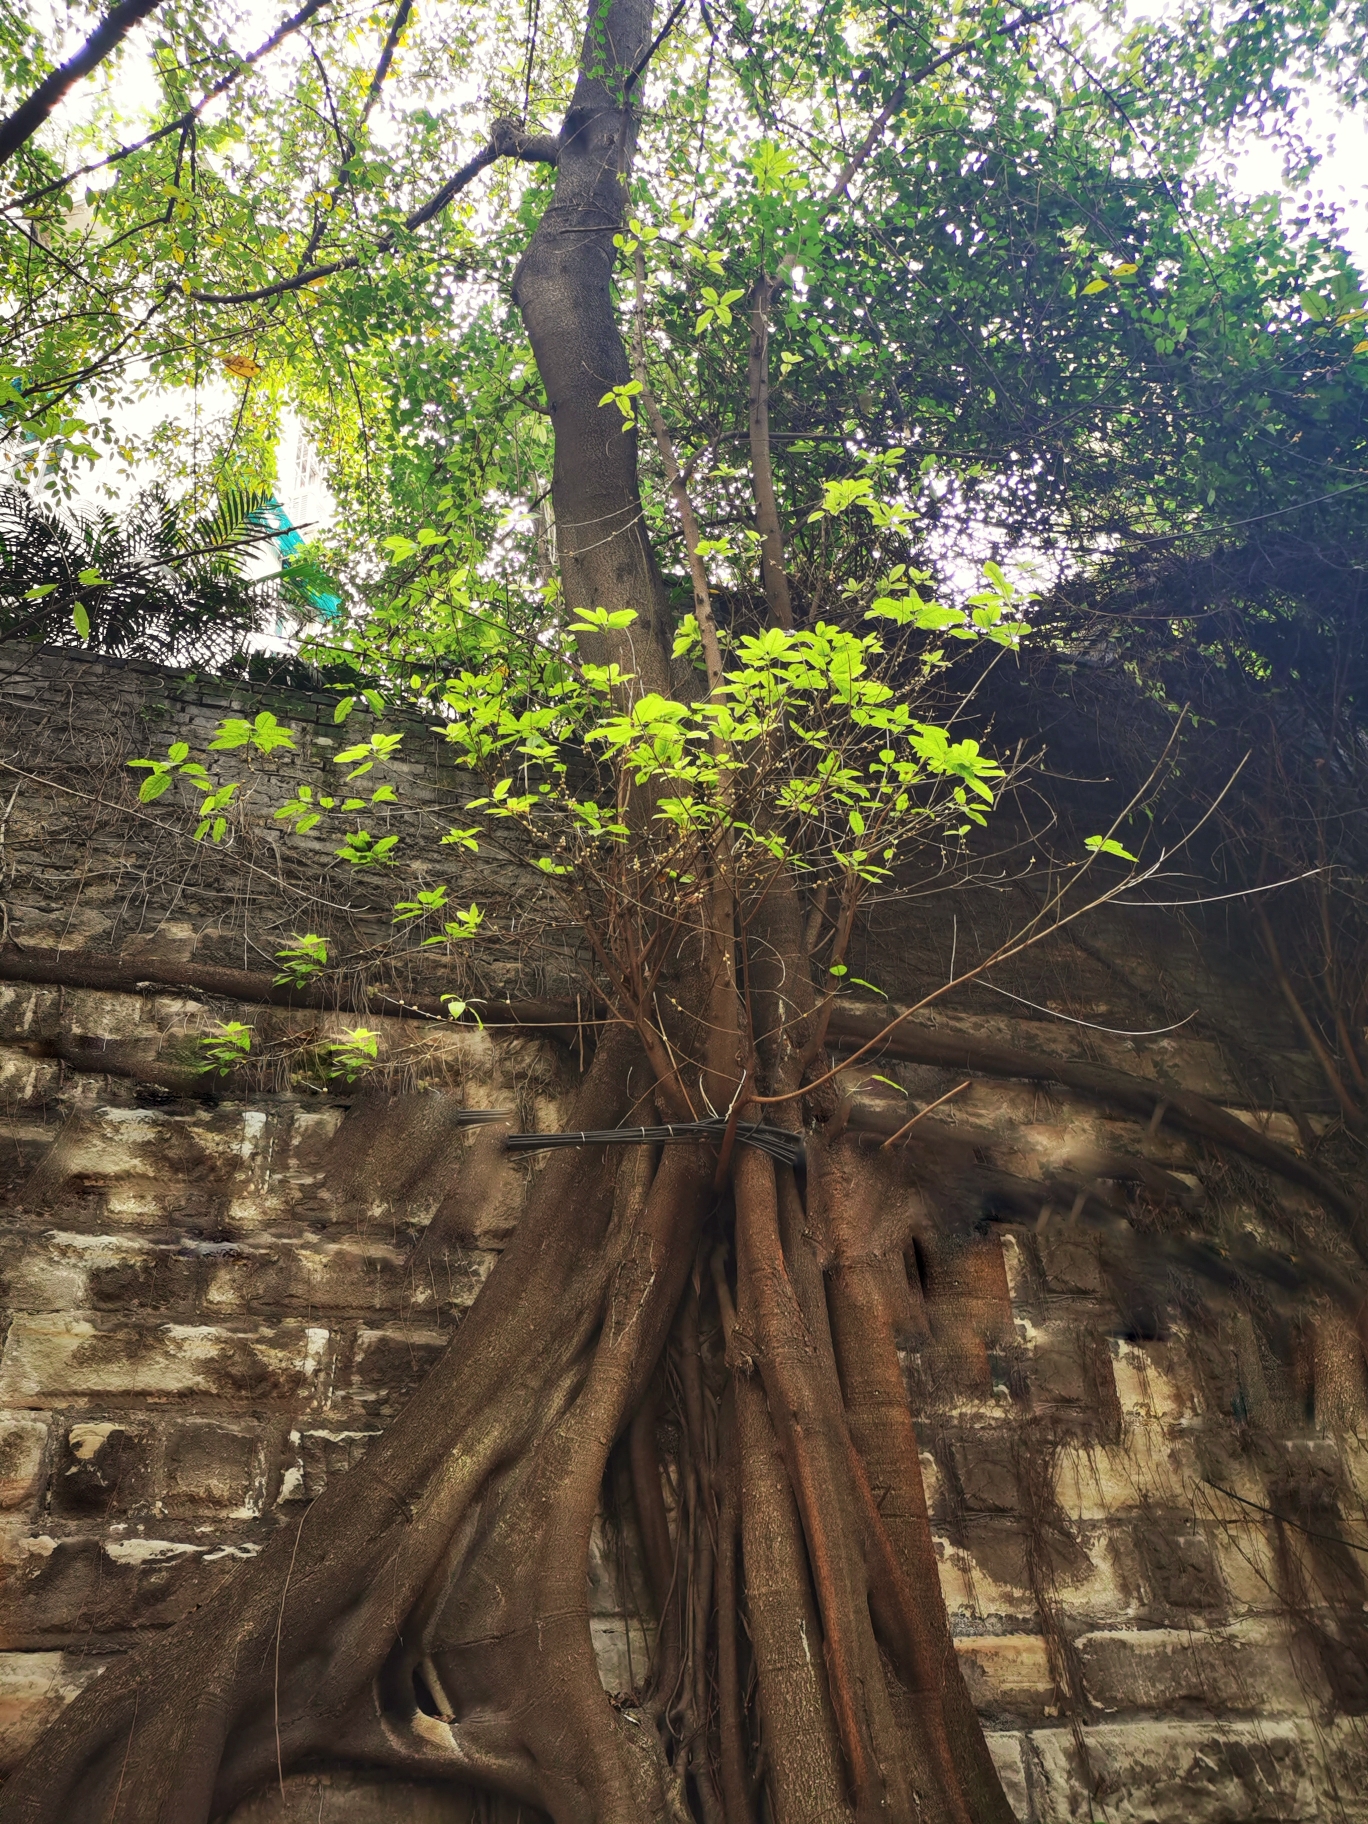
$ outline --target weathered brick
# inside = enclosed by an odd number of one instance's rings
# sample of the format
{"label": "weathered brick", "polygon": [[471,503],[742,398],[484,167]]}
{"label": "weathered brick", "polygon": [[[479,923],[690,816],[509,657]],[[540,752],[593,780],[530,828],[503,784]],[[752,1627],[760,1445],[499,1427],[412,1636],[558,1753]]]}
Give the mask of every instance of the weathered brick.
{"label": "weathered brick", "polygon": [[106,1660],[53,1651],[0,1652],[0,1773],[8,1772],[23,1758],[48,1722],[104,1668]]}
{"label": "weathered brick", "polygon": [[11,1237],[5,1247],[7,1295],[13,1310],[30,1312],[72,1312],[111,1304],[118,1308],[150,1301],[165,1255],[137,1238],[50,1230],[41,1237],[22,1235]]}
{"label": "weathered brick", "polygon": [[52,1484],[53,1512],[66,1515],[108,1515],[145,1505],[151,1500],[154,1470],[155,1433],[145,1421],[104,1419],[78,1422],[68,1429]]}
{"label": "weathered brick", "polygon": [[1169,1517],[1146,1516],[1135,1523],[1132,1532],[1152,1599],[1161,1610],[1175,1611],[1183,1615],[1213,1611],[1224,1606],[1226,1594],[1211,1544],[1206,1534]]}
{"label": "weathered brick", "polygon": [[1314,1781],[1312,1751],[1296,1723],[1270,1719],[1256,1725],[1171,1722],[1096,1726],[1081,1731],[1088,1762],[1085,1770],[1073,1735],[1066,1729],[1035,1732],[1028,1738],[1039,1824],[1080,1824],[1097,1818],[1103,1806],[1109,1824],[1155,1824],[1159,1819],[1185,1824],[1320,1824],[1327,1817]]}
{"label": "weathered brick", "polygon": [[649,1629],[639,1618],[615,1615],[591,1617],[590,1628],[601,1684],[610,1694],[627,1693],[639,1684],[650,1662],[654,1644],[654,1629]]}
{"label": "weathered brick", "polygon": [[45,1012],[57,1004],[57,990],[20,983],[0,982],[0,1039],[26,1038],[40,1023]]}
{"label": "weathered brick", "polygon": [[[59,1065],[8,1047],[0,1046],[0,1104],[11,1110],[44,1105],[54,1100],[61,1080]],[[36,1118],[28,1120],[11,1116],[0,1125],[0,1132],[8,1152],[16,1156],[14,1163],[32,1168],[55,1139],[59,1130]]]}
{"label": "weathered brick", "polygon": [[291,1432],[281,1476],[277,1500],[283,1503],[302,1499],[311,1501],[321,1494],[329,1478],[345,1473],[364,1453],[370,1442],[381,1433],[379,1427],[354,1429],[313,1429]]}
{"label": "weathered brick", "polygon": [[1040,1342],[1029,1358],[1027,1375],[1033,1401],[1050,1405],[1081,1406],[1092,1391],[1082,1348],[1083,1338],[1075,1335],[1049,1338]]}
{"label": "weathered brick", "polygon": [[1120,1630],[1087,1634],[1075,1642],[1090,1700],[1103,1711],[1184,1711],[1197,1707],[1216,1714],[1284,1714],[1300,1710],[1307,1699],[1306,1666],[1295,1662],[1286,1626],[1278,1623],[1252,1622],[1229,1628]]}
{"label": "weathered brick", "polygon": [[958,1660],[973,1702],[982,1715],[1025,1722],[1041,1720],[1053,1713],[1057,1690],[1050,1670],[1046,1642],[1040,1634],[1014,1634],[1010,1635],[966,1635],[954,1639]]}
{"label": "weathered brick", "polygon": [[357,1335],[353,1362],[352,1385],[354,1397],[364,1401],[380,1401],[400,1396],[413,1387],[445,1348],[449,1339],[440,1331],[395,1327],[382,1329],[362,1328]]}
{"label": "weathered brick", "polygon": [[1132,1343],[1113,1338],[1111,1345],[1112,1365],[1117,1395],[1123,1414],[1144,1418],[1177,1419],[1191,1413],[1193,1405],[1192,1396],[1180,1388],[1174,1376],[1171,1352],[1165,1345]]}
{"label": "weathered brick", "polygon": [[1021,1824],[1029,1824],[1033,1811],[1025,1763],[1027,1748],[1026,1739],[1018,1734],[988,1730],[986,1734],[986,1741],[1006,1797]]}
{"label": "weathered brick", "polygon": [[227,1245],[202,1261],[203,1304],[206,1314],[227,1314],[268,1309],[308,1313],[325,1310],[332,1316],[375,1313],[403,1316],[412,1310],[465,1309],[472,1303],[496,1255],[486,1250],[454,1246],[447,1259],[431,1265],[415,1278],[409,1248],[376,1239],[276,1236]]}
{"label": "weathered brick", "polygon": [[163,1458],[163,1479],[157,1511],[193,1515],[219,1513],[230,1519],[251,1519],[261,1513],[265,1500],[267,1471],[265,1445],[260,1427],[226,1424],[208,1417],[183,1420],[167,1426]]}
{"label": "weathered brick", "polygon": [[328,1331],[293,1321],[249,1331],[225,1326],[163,1325],[100,1327],[88,1320],[38,1316],[16,1317],[0,1360],[0,1399],[13,1406],[48,1405],[65,1400],[134,1395],[165,1398],[197,1393],[233,1400],[268,1401],[298,1397],[315,1377],[327,1351]]}
{"label": "weathered brick", "polygon": [[5,1586],[7,1638],[22,1644],[45,1640],[76,1641],[88,1634],[121,1633],[137,1628],[167,1626],[202,1601],[233,1564],[260,1548],[253,1542],[231,1537],[216,1541],[149,1538],[112,1529],[102,1536],[30,1534],[6,1542]]}
{"label": "weathered brick", "polygon": [[1130,1423],[1120,1444],[1070,1441],[1062,1445],[1056,1457],[1055,1496],[1070,1520],[1094,1521],[1125,1513],[1132,1513],[1149,1503],[1168,1508],[1177,1504],[1196,1465],[1190,1461],[1190,1442],[1172,1436],[1155,1422],[1138,1421]]}
{"label": "weathered brick", "polygon": [[1039,1239],[1041,1259],[1047,1285],[1052,1292],[1071,1294],[1097,1294],[1103,1289],[1098,1237],[1085,1231],[1066,1229],[1061,1231],[1047,1230]]}
{"label": "weathered brick", "polygon": [[11,1509],[24,1507],[33,1500],[41,1487],[44,1456],[48,1433],[46,1418],[25,1414],[0,1414],[0,1508]]}
{"label": "weathered brick", "polygon": [[960,1436],[953,1441],[953,1458],[964,1505],[970,1512],[1009,1513],[1017,1511],[1020,1501],[1017,1473],[1017,1443],[1013,1437],[1001,1435]]}

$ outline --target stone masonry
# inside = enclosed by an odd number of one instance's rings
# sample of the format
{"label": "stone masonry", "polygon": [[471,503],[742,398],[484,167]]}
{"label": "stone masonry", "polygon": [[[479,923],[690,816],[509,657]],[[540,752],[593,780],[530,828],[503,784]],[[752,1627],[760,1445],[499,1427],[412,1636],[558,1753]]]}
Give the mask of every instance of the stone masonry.
{"label": "stone masonry", "polygon": [[[282,1013],[179,993],[80,991],[0,981],[0,1337],[0,1768],[15,1765],[47,1718],[147,1632],[170,1625],[366,1449],[460,1323],[514,1222],[525,1163],[508,1161],[483,1213],[416,1272],[412,1252],[476,1138],[443,1119],[452,1103],[513,1109],[525,1125],[554,1126],[579,1063],[573,1045],[367,1013],[387,1056],[408,1060],[390,1111],[405,1133],[408,1171],[368,1172],[376,1092],[280,1077],[244,1101],[192,1095],[61,1064],[50,1041],[63,1034],[183,1058],[198,1036],[233,1018],[316,1048],[359,1016]],[[1030,1824],[1224,1824],[1368,1818],[1368,1403],[1358,1339],[1328,1309],[1293,1317],[1284,1349],[1275,1322],[1238,1305],[1145,1314],[1106,1268],[1095,1232],[1078,1225],[995,1221],[949,1237],[927,1229],[910,1264],[915,1310],[906,1353],[948,1604],[964,1667],[1018,1817]],[[320,839],[302,862],[262,816],[307,779],[327,788],[332,700],[194,683],[156,669],[9,652],[0,671],[0,890],[7,934],[27,947],[269,966],[243,932],[327,931],[341,954],[385,944],[394,882],[357,881]],[[1328,1125],[1310,1060],[1279,1012],[1216,937],[1115,915],[1011,977],[1021,1007],[981,991],[936,1017],[1020,1047],[1083,1055],[1207,1095],[1297,1147]],[[1039,1178],[1070,1157],[1140,1148],[1231,1221],[1259,1229],[1268,1196],[1316,1234],[1316,1203],[1080,1096],[981,1079],[953,1103],[953,1116],[1018,1177]],[[265,704],[298,734],[298,748],[261,771],[261,793],[229,848],[192,850],[181,806],[139,811],[124,761],[186,737],[202,752],[215,722]],[[342,1773],[300,1775],[239,1809],[239,1823],[452,1824],[474,1816],[464,1797]],[[949,917],[913,911],[874,931],[857,971],[901,1000],[943,969]],[[469,887],[498,929],[483,992],[543,991],[556,977],[530,973],[517,922],[532,913],[506,872],[471,862]],[[603,1550],[590,1567],[604,1686],[626,1689],[650,1648]],[[395,777],[431,810],[414,878],[449,862],[435,847],[444,781],[426,749]],[[880,1065],[884,1093],[926,1100],[954,1082],[939,1072]],[[1064,1023],[1080,1017],[1127,1032],[1163,1027],[1185,996],[1203,1015],[1177,1031],[1128,1038]],[[428,962],[405,951],[394,964],[423,986]],[[972,913],[985,928],[1008,913],[986,896]]]}

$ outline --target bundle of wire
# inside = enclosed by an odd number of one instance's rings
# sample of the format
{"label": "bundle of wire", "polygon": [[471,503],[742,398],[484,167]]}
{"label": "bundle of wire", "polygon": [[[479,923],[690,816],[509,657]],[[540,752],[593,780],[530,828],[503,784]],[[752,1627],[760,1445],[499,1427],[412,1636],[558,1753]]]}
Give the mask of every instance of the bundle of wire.
{"label": "bundle of wire", "polygon": [[[582,1145],[667,1143],[708,1139],[721,1142],[730,1123],[724,1116],[702,1121],[663,1125],[571,1132],[525,1132],[509,1134],[504,1141],[507,1151],[531,1151]],[[781,1163],[801,1168],[806,1160],[803,1135],[756,1122],[739,1122],[735,1128],[735,1141],[756,1147]]]}

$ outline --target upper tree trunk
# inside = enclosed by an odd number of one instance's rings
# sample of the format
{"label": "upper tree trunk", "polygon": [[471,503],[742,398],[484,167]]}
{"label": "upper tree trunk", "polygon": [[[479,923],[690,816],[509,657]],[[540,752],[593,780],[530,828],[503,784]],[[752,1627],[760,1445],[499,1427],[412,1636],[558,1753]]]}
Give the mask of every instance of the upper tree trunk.
{"label": "upper tree trunk", "polygon": [[631,372],[613,301],[614,238],[624,224],[635,138],[630,81],[650,44],[653,0],[612,0],[605,11],[591,7],[575,90],[561,130],[555,193],[515,274],[514,289],[547,396],[555,435],[553,490],[561,578],[569,607],[636,608],[640,619],[625,650],[611,655],[657,689],[667,678],[667,616],[663,583],[645,530],[637,474],[636,427],[623,430],[618,410],[598,404],[608,389],[630,382]]}

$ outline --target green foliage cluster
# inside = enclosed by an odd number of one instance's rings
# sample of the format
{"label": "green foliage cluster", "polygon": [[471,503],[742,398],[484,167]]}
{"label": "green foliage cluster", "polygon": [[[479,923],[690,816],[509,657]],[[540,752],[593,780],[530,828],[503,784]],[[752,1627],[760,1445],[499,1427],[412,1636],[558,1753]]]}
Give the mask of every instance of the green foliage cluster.
{"label": "green foliage cluster", "polygon": [[[1360,285],[1329,221],[1282,198],[1236,207],[1218,177],[1227,135],[1252,132],[1282,142],[1294,173],[1309,165],[1291,102],[1308,79],[1348,105],[1363,91],[1362,0],[1301,0],[1240,11],[1190,3],[1155,21],[1103,7],[1025,14],[1013,7],[812,9],[789,0],[760,14],[731,1],[675,28],[653,64],[627,251],[649,256],[652,384],[689,459],[705,533],[737,548],[736,588],[750,589],[755,568],[736,540],[749,515],[744,474],[724,461],[742,427],[746,339],[739,311],[760,268],[793,273],[776,328],[775,453],[801,597],[823,606],[839,584],[913,558],[945,568],[968,532],[998,560],[1017,546],[1069,565],[1128,541],[1200,536],[1257,515],[1311,512],[1315,475],[1361,467],[1366,351]],[[419,227],[403,226],[482,142],[496,112],[554,131],[579,43],[570,14],[527,19],[496,2],[451,14],[374,14],[359,27],[324,3],[257,61],[226,15],[164,11],[151,27],[148,106],[125,119],[115,71],[97,80],[77,125],[40,136],[5,170],[15,190],[0,258],[8,330],[2,409],[19,460],[78,471],[83,450],[147,453],[116,420],[129,389],[221,386],[228,397],[209,461],[169,418],[152,447],[191,486],[271,485],[275,428],[286,405],[304,414],[342,506],[331,552],[358,609],[394,617],[396,630],[544,614],[550,532],[527,507],[549,484],[551,434],[508,284],[551,182],[545,170],[500,164]],[[903,521],[875,553],[809,516],[827,488],[895,449]],[[17,86],[43,62],[41,26],[18,10],[0,28],[0,67]],[[833,211],[824,206],[834,178],[872,120],[885,120],[872,152]],[[648,466],[647,514],[668,544],[669,500]],[[430,99],[461,75],[472,100],[438,110]],[[630,384],[609,408],[635,430]]]}
{"label": "green foliage cluster", "polygon": [[[696,889],[703,844],[745,878],[782,861],[819,880],[870,885],[981,819],[1005,775],[952,712],[958,658],[1009,663],[1031,627],[1070,654],[1098,636],[1064,610],[1099,589],[1127,610],[1105,633],[1111,654],[1163,701],[1175,700],[1174,663],[1194,651],[1260,688],[1287,674],[1345,680],[1346,612],[1326,569],[1361,578],[1368,463],[1368,298],[1332,214],[1301,200],[1315,159],[1300,136],[1306,94],[1352,107],[1364,99],[1365,0],[1290,0],[1240,9],[1188,0],[1156,19],[1106,3],[1064,10],[853,0],[843,8],[727,0],[676,20],[640,88],[641,134],[615,296],[642,371],[601,394],[604,436],[639,439],[653,396],[686,474],[724,654],[721,687],[632,697],[629,672],[586,663],[576,642],[616,627],[607,610],[567,614],[557,586],[552,423],[512,296],[512,276],[555,182],[547,168],[499,160],[438,208],[500,114],[554,132],[581,46],[573,12],[506,5],[351,16],[320,0],[255,48],[218,8],[158,13],[143,62],[149,100],[134,119],[108,71],[69,125],[47,128],[8,167],[0,282],[9,333],[0,379],[4,448],[15,470],[73,488],[94,451],[126,465],[153,455],[190,500],[246,501],[271,488],[281,414],[299,413],[341,507],[322,557],[342,579],[345,607],[302,651],[339,689],[338,722],[361,700],[437,724],[478,794],[448,837],[457,862],[495,829],[565,891],[607,893],[625,845],[624,790],[648,795],[660,916]],[[381,730],[343,751],[337,793],[302,788],[276,815],[297,835],[333,831],[336,856],[383,870],[400,847],[370,812],[397,800],[384,775],[401,735]],[[770,329],[770,441],[798,627],[766,631],[747,437],[751,298],[777,275]],[[642,438],[643,513],[673,590],[677,663],[699,662],[698,630],[673,493],[653,441]],[[1159,623],[1126,580],[1216,566],[1249,547],[1315,554],[1223,595],[1222,619],[1199,589]],[[200,838],[229,841],[240,788],[176,749],[143,763],[148,800],[182,779],[195,793]],[[129,397],[212,385],[226,404],[205,438],[168,421],[140,444],[120,416]],[[99,639],[115,566],[79,535],[62,575],[61,623]],[[1243,204],[1222,176],[1229,147],[1252,132],[1282,147],[1292,190]],[[455,880],[395,903],[395,924],[441,944],[475,936],[480,908],[451,917]],[[16,92],[55,53],[21,9],[0,21],[0,77]],[[214,746],[270,754],[271,729],[246,726]],[[184,561],[188,506],[166,539]],[[308,971],[310,936],[284,972]]]}

